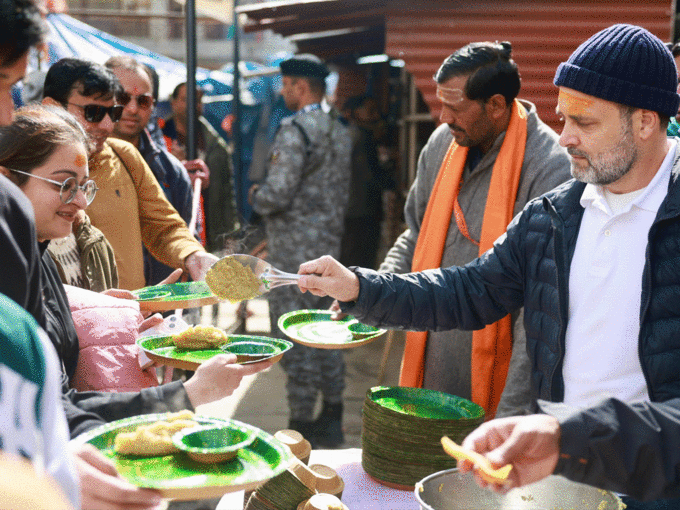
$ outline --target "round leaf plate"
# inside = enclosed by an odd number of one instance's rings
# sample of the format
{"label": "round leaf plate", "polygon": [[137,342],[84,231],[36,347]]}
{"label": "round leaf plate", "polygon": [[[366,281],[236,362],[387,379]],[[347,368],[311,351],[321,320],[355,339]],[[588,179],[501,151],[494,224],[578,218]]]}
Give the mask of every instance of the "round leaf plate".
{"label": "round leaf plate", "polygon": [[201,425],[210,425],[241,428],[252,431],[256,439],[249,445],[239,450],[236,458],[227,462],[211,464],[201,463],[191,459],[183,452],[157,457],[136,457],[117,455],[113,449],[114,440],[117,433],[133,431],[139,425],[151,423],[166,418],[166,413],[131,417],[106,424],[78,436],[72,442],[78,444],[90,443],[114,462],[119,473],[131,483],[139,487],[156,489],[160,491],[163,497],[186,501],[221,497],[225,493],[253,489],[269,479],[282,473],[288,466],[293,458],[290,450],[272,436],[257,428],[241,422],[201,416],[193,418]]}
{"label": "round leaf plate", "polygon": [[419,420],[425,419],[432,420],[455,420],[482,419],[485,415],[482,407],[470,401],[457,396],[433,390],[423,388],[375,386],[367,391],[366,401],[378,405],[376,409],[393,418],[400,417],[407,417]]}
{"label": "round leaf plate", "polygon": [[[196,370],[200,364],[219,354],[224,354],[228,351],[219,348],[192,350],[179,349],[173,344],[172,336],[147,336],[138,338],[136,343],[151,360],[163,365],[186,370]],[[279,361],[285,352],[292,348],[292,343],[285,340],[249,335],[239,335],[229,334],[229,344],[239,342],[248,342],[271,345],[277,350],[274,354],[258,359],[250,361],[238,361],[239,364],[250,364],[270,360],[274,362]]]}
{"label": "round leaf plate", "polygon": [[367,344],[383,334],[385,330],[366,326],[349,328],[359,323],[353,316],[347,316],[339,320],[331,320],[333,313],[327,310],[311,310],[299,310],[287,313],[281,316],[278,321],[278,328],[295,342],[311,347],[327,349],[343,349],[356,347]]}
{"label": "round leaf plate", "polygon": [[132,291],[136,298],[142,311],[159,312],[177,309],[191,308],[205,306],[215,304],[220,301],[219,297],[214,295],[205,282],[180,282],[182,283],[165,284],[146,287]]}

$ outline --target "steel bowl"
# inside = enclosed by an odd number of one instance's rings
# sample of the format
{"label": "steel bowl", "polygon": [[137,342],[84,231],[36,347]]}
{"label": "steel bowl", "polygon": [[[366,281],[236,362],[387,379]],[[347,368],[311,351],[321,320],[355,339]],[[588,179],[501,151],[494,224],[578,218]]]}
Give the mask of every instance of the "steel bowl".
{"label": "steel bowl", "polygon": [[552,475],[536,483],[511,490],[504,496],[478,486],[470,473],[460,473],[456,468],[435,473],[426,477],[415,485],[415,496],[420,505],[421,510],[556,510],[567,509],[590,510],[622,510],[624,507],[620,499],[613,493],[590,486],[573,482],[562,477]]}

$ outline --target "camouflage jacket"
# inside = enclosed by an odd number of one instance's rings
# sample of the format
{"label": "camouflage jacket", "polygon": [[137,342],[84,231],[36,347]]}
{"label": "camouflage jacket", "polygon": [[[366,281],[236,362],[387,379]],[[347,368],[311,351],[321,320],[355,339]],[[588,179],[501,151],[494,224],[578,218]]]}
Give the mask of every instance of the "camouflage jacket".
{"label": "camouflage jacket", "polygon": [[352,139],[348,128],[340,123],[334,115],[317,109],[310,111],[302,111],[283,120],[272,147],[267,167],[267,176],[253,197],[253,209],[264,218],[272,263],[280,261],[290,270],[297,270],[296,264],[327,253],[338,256],[349,192],[351,151]]}

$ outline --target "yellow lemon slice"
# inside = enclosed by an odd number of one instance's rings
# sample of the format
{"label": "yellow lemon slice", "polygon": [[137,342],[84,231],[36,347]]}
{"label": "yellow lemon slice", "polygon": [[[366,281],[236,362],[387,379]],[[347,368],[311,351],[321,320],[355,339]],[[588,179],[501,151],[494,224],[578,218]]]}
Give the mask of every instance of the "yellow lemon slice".
{"label": "yellow lemon slice", "polygon": [[440,439],[446,453],[458,460],[468,460],[472,462],[479,468],[478,472],[483,479],[490,483],[497,483],[501,484],[507,481],[508,476],[512,469],[512,465],[508,464],[502,467],[495,469],[487,458],[476,452],[464,448],[445,436]]}

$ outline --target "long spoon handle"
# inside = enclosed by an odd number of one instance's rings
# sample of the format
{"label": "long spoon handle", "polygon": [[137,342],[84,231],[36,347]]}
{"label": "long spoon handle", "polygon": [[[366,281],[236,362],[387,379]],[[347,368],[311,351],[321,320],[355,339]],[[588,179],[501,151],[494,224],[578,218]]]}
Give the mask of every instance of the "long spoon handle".
{"label": "long spoon handle", "polygon": [[284,285],[295,285],[302,275],[294,274],[281,271],[274,268],[271,268],[268,273],[264,273],[262,276],[262,280],[267,282],[266,286],[270,289]]}

